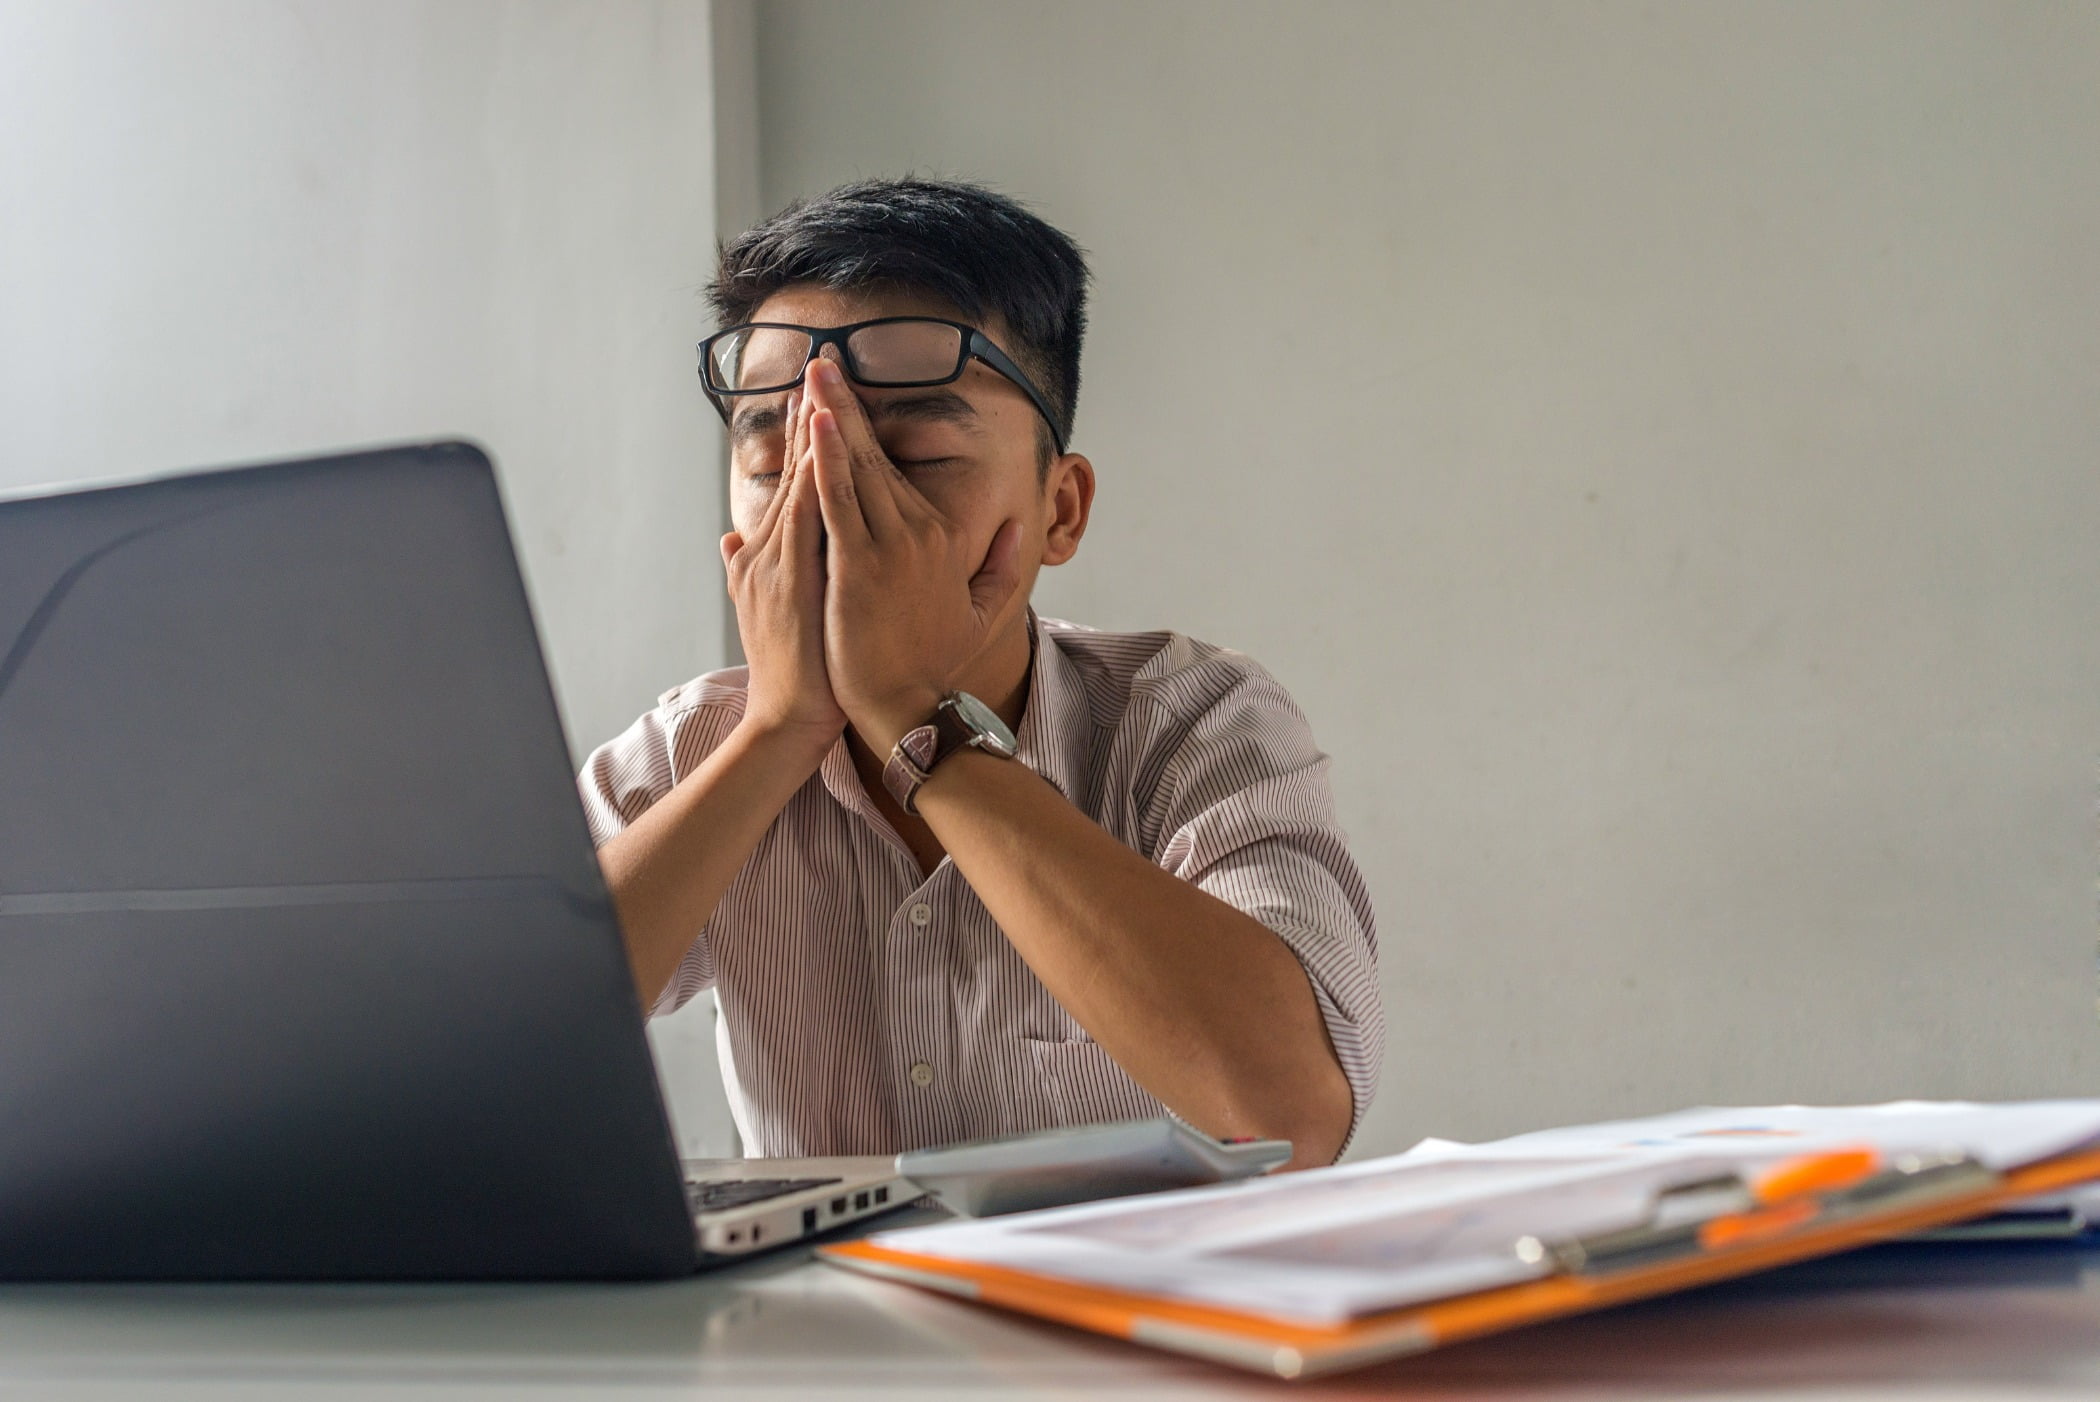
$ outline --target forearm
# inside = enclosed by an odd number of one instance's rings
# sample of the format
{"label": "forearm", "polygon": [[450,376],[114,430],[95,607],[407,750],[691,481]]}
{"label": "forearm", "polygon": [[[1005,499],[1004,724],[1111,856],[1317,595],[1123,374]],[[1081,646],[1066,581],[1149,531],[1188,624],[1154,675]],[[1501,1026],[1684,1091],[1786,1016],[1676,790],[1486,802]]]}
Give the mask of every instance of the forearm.
{"label": "forearm", "polygon": [[1220,1136],[1275,1136],[1293,1140],[1295,1167],[1332,1162],[1347,1136],[1353,1102],[1307,976],[1290,948],[1257,920],[1155,865],[1113,838],[1022,765],[965,751],[946,760],[917,796],[920,812],[1008,938],[1053,996],[1140,1085],[1195,1126]]}
{"label": "forearm", "polygon": [[621,833],[599,849],[599,859],[618,914],[637,993],[644,1008],[652,1006],[668,984],[682,958],[771,824],[819,763],[830,741],[741,724],[693,771]]}

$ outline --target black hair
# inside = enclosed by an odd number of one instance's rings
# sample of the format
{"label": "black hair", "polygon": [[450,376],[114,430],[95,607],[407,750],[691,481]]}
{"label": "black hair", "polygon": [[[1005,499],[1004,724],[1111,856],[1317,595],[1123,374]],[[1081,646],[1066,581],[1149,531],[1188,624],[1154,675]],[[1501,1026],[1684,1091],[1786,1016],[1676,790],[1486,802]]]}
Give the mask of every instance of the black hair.
{"label": "black hair", "polygon": [[996,313],[1013,343],[1003,348],[1034,377],[1056,413],[1058,434],[1069,443],[1076,407],[1089,275],[1083,252],[1072,239],[1009,198],[972,182],[907,177],[859,180],[812,199],[797,200],[723,246],[708,298],[723,327],[744,323],[768,297],[793,284],[812,283],[840,291],[890,286],[938,296],[972,320]]}

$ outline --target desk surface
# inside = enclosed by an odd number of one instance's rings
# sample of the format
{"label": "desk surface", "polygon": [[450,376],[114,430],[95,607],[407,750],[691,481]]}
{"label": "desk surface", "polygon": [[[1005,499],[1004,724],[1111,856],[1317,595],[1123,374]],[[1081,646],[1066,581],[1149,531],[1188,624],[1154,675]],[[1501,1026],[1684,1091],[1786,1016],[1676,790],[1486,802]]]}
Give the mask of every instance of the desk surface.
{"label": "desk surface", "polygon": [[2088,1397],[2100,1391],[2100,1247],[1983,1247],[1962,1258],[1899,1248],[1516,1333],[1293,1388],[844,1273],[791,1252],[680,1283],[644,1286],[361,1287],[0,1287],[0,1395],[13,1399],[243,1398],[424,1399],[741,1396],[967,1399],[981,1397],[1136,1398],[1414,1395],[1419,1397],[1832,1399]]}

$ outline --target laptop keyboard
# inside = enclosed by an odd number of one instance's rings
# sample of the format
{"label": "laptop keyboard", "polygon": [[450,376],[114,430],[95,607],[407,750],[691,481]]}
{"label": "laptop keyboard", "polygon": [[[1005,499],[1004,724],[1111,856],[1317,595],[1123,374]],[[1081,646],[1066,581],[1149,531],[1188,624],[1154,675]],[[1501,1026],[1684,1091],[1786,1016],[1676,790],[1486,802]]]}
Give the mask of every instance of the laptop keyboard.
{"label": "laptop keyboard", "polygon": [[833,1185],[843,1181],[837,1177],[821,1178],[771,1178],[759,1179],[687,1180],[686,1188],[690,1206],[695,1213],[735,1208],[813,1188]]}

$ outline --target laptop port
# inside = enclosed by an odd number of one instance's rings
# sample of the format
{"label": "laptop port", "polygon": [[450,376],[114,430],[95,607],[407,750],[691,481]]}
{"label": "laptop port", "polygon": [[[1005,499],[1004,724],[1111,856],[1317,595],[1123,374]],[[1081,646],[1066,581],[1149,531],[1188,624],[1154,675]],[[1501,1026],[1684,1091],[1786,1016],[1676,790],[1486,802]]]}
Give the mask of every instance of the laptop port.
{"label": "laptop port", "polygon": [[870,1200],[869,1192],[861,1191],[854,1196],[854,1206],[856,1210],[864,1210],[869,1206]]}
{"label": "laptop port", "polygon": [[751,1241],[755,1244],[760,1240],[763,1232],[763,1224],[755,1224],[752,1228],[750,1233]]}
{"label": "laptop port", "polygon": [[874,1202],[879,1205],[886,1204],[889,1200],[890,1193],[888,1187],[881,1187],[874,1190]]}
{"label": "laptop port", "polygon": [[801,1219],[803,1232],[807,1234],[815,1231],[818,1219],[818,1210],[814,1207],[809,1207],[802,1210]]}
{"label": "laptop port", "polygon": [[847,1205],[847,1199],[842,1196],[831,1199],[829,1209],[834,1216],[845,1212]]}

